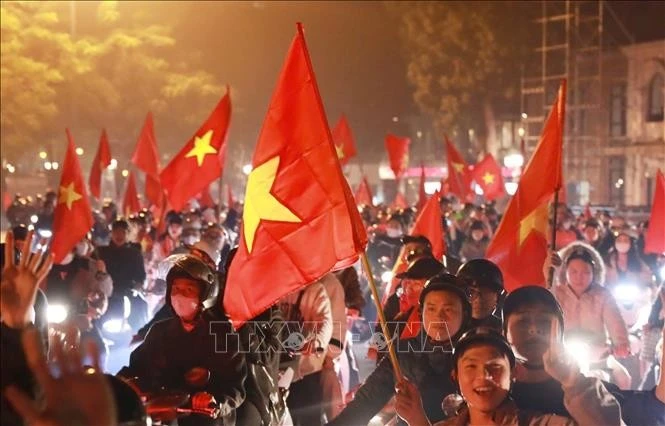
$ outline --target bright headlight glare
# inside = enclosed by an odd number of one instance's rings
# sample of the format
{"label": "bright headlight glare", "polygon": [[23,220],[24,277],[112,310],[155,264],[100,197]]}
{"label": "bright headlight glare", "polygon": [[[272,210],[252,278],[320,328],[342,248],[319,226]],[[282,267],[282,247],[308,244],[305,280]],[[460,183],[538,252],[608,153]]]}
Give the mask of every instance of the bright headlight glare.
{"label": "bright headlight glare", "polygon": [[67,308],[63,305],[57,304],[48,305],[47,314],[48,322],[53,323],[62,323],[67,317],[68,312]]}
{"label": "bright headlight glare", "polygon": [[381,274],[381,278],[383,282],[389,282],[392,280],[393,276],[393,275],[392,271],[386,271]]}
{"label": "bright headlight glare", "polygon": [[635,300],[638,296],[639,291],[638,287],[634,284],[630,283],[621,283],[614,288],[612,292],[614,296],[617,301],[626,302],[631,302]]}

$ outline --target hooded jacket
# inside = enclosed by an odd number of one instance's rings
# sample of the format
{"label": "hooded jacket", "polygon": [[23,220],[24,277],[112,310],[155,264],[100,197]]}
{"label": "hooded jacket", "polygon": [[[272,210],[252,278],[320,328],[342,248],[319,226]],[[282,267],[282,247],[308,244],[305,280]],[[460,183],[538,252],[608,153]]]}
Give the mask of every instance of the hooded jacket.
{"label": "hooded jacket", "polygon": [[[564,312],[565,329],[569,332],[582,330],[593,335],[595,345],[603,347],[608,333],[614,345],[625,345],[629,343],[627,328],[614,298],[608,289],[604,287],[605,272],[601,256],[592,246],[581,242],[575,242],[565,247],[559,252],[563,263],[558,273],[557,282],[552,291]],[[585,292],[578,297],[567,283],[566,278],[566,264],[575,250],[581,248],[588,251],[594,261],[593,272],[594,277],[592,283]]]}

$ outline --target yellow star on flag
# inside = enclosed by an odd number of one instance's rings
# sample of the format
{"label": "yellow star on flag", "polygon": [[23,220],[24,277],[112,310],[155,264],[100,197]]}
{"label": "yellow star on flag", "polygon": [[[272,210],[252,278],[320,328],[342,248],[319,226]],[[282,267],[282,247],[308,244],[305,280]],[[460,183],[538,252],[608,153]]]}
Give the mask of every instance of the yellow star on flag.
{"label": "yellow star on flag", "polygon": [[58,203],[65,203],[68,209],[71,210],[72,204],[76,201],[80,200],[82,197],[82,195],[76,192],[74,186],[74,182],[70,182],[68,186],[60,186],[59,191],[59,196]]}
{"label": "yellow star on flag", "polygon": [[494,183],[495,177],[492,173],[488,172],[487,172],[482,176],[483,182],[484,180],[485,185],[489,185]]}
{"label": "yellow star on flag", "polygon": [[343,146],[337,145],[335,145],[335,148],[338,159],[343,159],[344,157],[344,151]]}
{"label": "yellow star on flag", "polygon": [[185,158],[196,157],[197,164],[200,168],[203,163],[205,156],[209,154],[216,154],[217,150],[211,146],[211,141],[213,133],[213,130],[208,130],[202,137],[196,136],[194,142],[194,146],[185,156]]}
{"label": "yellow star on flag", "polygon": [[519,237],[519,246],[521,247],[527,237],[534,231],[538,232],[545,236],[547,231],[548,223],[548,203],[543,203],[534,210],[520,222]]}
{"label": "yellow star on flag", "polygon": [[457,173],[461,173],[463,172],[465,167],[464,164],[460,163],[457,163],[453,162],[452,164],[454,169],[455,169]]}
{"label": "yellow star on flag", "polygon": [[257,230],[261,221],[266,220],[283,222],[298,223],[302,221],[289,208],[284,205],[271,194],[271,190],[275,179],[280,160],[279,156],[275,156],[252,170],[248,177],[244,209],[243,214],[243,233],[248,252],[252,253],[253,245]]}

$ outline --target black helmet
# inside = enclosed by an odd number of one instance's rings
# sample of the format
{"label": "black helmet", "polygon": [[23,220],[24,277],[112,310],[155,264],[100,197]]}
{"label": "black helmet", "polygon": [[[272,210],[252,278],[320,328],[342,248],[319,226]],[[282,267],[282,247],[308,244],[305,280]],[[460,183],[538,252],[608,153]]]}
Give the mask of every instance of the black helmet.
{"label": "black helmet", "polygon": [[401,279],[428,279],[440,273],[446,269],[443,264],[432,257],[427,256],[418,259],[410,263],[406,271],[396,275],[396,278]]}
{"label": "black helmet", "polygon": [[27,237],[27,235],[29,231],[25,224],[20,224],[18,225],[13,227],[12,230],[13,236],[15,241],[24,241]]}
{"label": "black helmet", "polygon": [[460,357],[472,346],[476,344],[488,344],[495,347],[508,357],[511,369],[515,367],[515,356],[510,345],[507,341],[504,336],[494,329],[489,327],[476,327],[463,334],[461,338],[458,340],[453,352],[453,369],[457,369],[457,363]]}
{"label": "black helmet", "polygon": [[167,287],[166,297],[167,303],[170,303],[170,294],[173,280],[177,278],[186,278],[194,280],[198,282],[201,290],[200,295],[200,303],[207,309],[213,306],[217,300],[219,289],[219,283],[217,274],[201,259],[193,255],[185,255],[177,260],[169,271],[166,277]]}
{"label": "black helmet", "polygon": [[130,230],[129,229],[129,223],[127,220],[120,218],[121,219],[117,219],[112,223],[111,228],[112,230],[117,229],[122,229],[126,231]]}
{"label": "black helmet", "polygon": [[464,291],[459,279],[454,275],[447,273],[441,273],[434,276],[427,281],[424,286],[419,298],[419,304],[422,309],[426,295],[433,291],[447,291],[456,295],[459,297],[462,303],[464,318],[471,318],[471,306]]}
{"label": "black helmet", "polygon": [[181,215],[175,211],[171,209],[166,215],[165,222],[166,220],[167,225],[174,224],[178,224],[182,225],[183,224],[183,220]]}
{"label": "black helmet", "polygon": [[119,426],[141,426],[149,424],[147,413],[139,395],[135,392],[133,388],[122,380],[112,375],[104,374],[109,384],[115,402],[117,421]]}
{"label": "black helmet", "polygon": [[544,287],[532,285],[519,288],[508,294],[505,299],[502,312],[504,332],[506,331],[508,322],[508,317],[521,306],[525,304],[534,304],[538,303],[543,305],[549,309],[551,313],[557,316],[561,329],[564,329],[563,311],[560,305],[552,293]]}
{"label": "black helmet", "polygon": [[467,286],[482,287],[488,287],[500,294],[504,289],[503,277],[501,272],[497,265],[491,261],[486,259],[472,259],[461,265],[457,272],[457,277],[461,279]]}

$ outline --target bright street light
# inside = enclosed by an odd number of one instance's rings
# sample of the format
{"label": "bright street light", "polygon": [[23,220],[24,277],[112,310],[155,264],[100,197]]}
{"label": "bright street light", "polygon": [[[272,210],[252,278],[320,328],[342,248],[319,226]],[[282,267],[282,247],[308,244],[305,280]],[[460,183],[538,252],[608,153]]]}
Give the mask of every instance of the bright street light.
{"label": "bright street light", "polygon": [[503,162],[504,162],[504,166],[508,168],[513,168],[522,167],[524,163],[524,158],[521,154],[517,153],[513,153],[505,156]]}
{"label": "bright street light", "polygon": [[58,170],[59,166],[59,163],[57,162],[52,162],[51,165],[52,165],[52,169],[54,170]]}
{"label": "bright street light", "polygon": [[112,170],[116,170],[117,168],[117,160],[114,158],[112,158],[109,165],[109,169]]}
{"label": "bright street light", "polygon": [[129,175],[129,171],[127,169],[123,169],[121,173],[124,178],[125,176],[125,178]]}
{"label": "bright street light", "polygon": [[253,169],[253,168],[251,164],[246,164],[242,167],[242,171],[245,175],[249,175]]}
{"label": "bright street light", "polygon": [[505,185],[505,189],[508,194],[512,196],[517,191],[518,185],[516,182],[506,182]]}
{"label": "bright street light", "polygon": [[76,154],[80,156],[81,156],[85,153],[84,152],[83,148],[79,147],[78,146],[75,150]]}
{"label": "bright street light", "polygon": [[523,137],[525,134],[525,129],[523,127],[519,127],[521,128],[518,128],[518,133],[520,137]]}
{"label": "bright street light", "polygon": [[47,153],[45,151],[41,151],[39,154],[39,157],[42,159],[46,159],[47,157]]}
{"label": "bright street light", "polygon": [[45,170],[51,170],[52,166],[50,162],[44,162],[43,166]]}
{"label": "bright street light", "polygon": [[522,113],[521,115],[522,119],[527,119],[528,117],[527,113]]}

